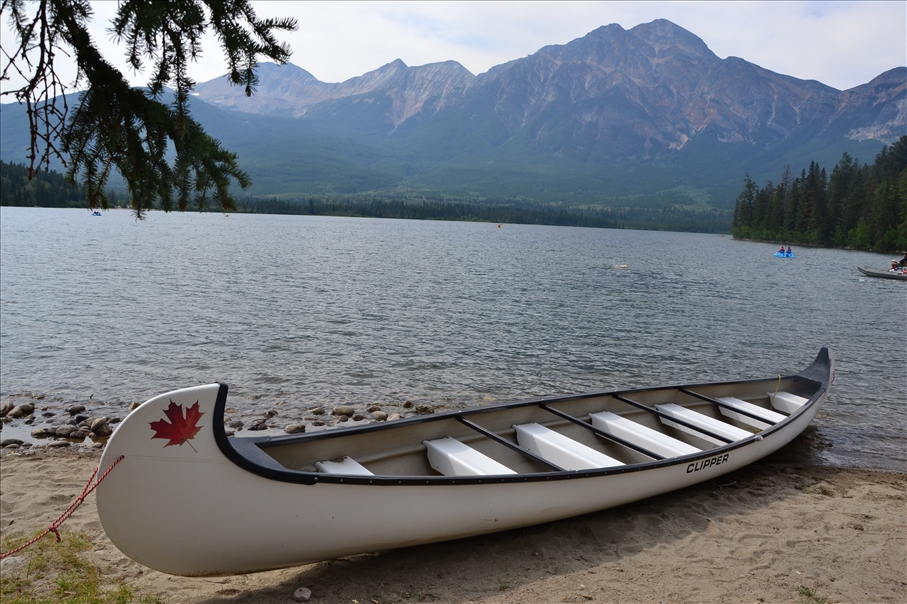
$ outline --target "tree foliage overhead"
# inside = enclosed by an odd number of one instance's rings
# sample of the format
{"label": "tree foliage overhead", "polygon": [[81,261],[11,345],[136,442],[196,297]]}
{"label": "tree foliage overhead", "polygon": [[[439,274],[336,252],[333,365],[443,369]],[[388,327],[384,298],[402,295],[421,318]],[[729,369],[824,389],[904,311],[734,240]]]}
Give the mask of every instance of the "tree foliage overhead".
{"label": "tree foliage overhead", "polygon": [[796,178],[791,178],[789,167],[785,169],[778,184],[767,183],[761,190],[747,175],[744,180],[744,187],[736,201],[732,234],[739,238],[878,251],[904,251],[907,247],[907,136],[902,136],[899,140],[879,153],[872,165],[861,164],[846,152],[829,175],[815,161]]}
{"label": "tree foliage overhead", "polygon": [[[260,56],[285,64],[291,52],[287,45],[276,41],[275,32],[296,29],[296,19],[258,19],[249,0],[121,0],[109,31],[117,42],[125,46],[128,63],[137,73],[150,64],[150,78],[146,88],[135,88],[100,54],[87,29],[93,13],[88,0],[1,0],[0,13],[16,34],[10,45],[4,37],[2,80],[19,77],[27,82],[16,90],[4,90],[2,96],[11,95],[27,107],[31,137],[29,175],[43,167],[49,169],[51,157],[58,157],[67,167],[67,179],[83,182],[89,207],[109,207],[105,186],[113,168],[119,171],[126,182],[134,211],[140,216],[158,201],[163,210],[179,209],[205,208],[209,194],[224,211],[234,209],[236,203],[229,191],[233,179],[244,189],[252,182],[238,166],[236,155],[225,149],[190,116],[189,97],[195,83],[188,75],[189,64],[200,56],[202,36],[210,29],[219,40],[226,59],[231,84],[244,86],[246,96],[251,96],[257,83],[255,71]],[[63,82],[56,61],[61,54],[74,58],[78,71],[74,82]],[[68,107],[65,93],[84,88],[75,107]]]}

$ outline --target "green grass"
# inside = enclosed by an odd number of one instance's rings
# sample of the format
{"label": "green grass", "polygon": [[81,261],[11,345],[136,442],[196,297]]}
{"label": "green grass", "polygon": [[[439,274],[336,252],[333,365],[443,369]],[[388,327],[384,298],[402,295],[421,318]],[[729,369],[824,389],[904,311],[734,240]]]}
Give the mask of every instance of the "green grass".
{"label": "green grass", "polygon": [[825,598],[820,598],[816,595],[817,593],[816,588],[812,588],[802,585],[798,587],[798,594],[803,597],[808,599],[806,601],[810,604],[825,604],[828,600]]}
{"label": "green grass", "polygon": [[[89,537],[81,533],[61,532],[62,539],[59,543],[50,535],[15,555],[24,559],[23,563],[4,570],[0,580],[0,600],[5,604],[160,604],[161,600],[155,597],[136,593],[122,581],[102,574],[101,570],[90,558],[88,552],[94,547]],[[2,551],[10,551],[27,541],[29,537],[14,536],[3,539]]]}

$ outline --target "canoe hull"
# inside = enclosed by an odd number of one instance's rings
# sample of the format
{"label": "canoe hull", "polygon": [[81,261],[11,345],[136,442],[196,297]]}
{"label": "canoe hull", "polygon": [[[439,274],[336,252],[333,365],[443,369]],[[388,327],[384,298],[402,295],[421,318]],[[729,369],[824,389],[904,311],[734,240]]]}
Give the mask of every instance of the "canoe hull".
{"label": "canoe hull", "polygon": [[[145,402],[122,422],[109,442],[99,466],[102,472],[123,457],[97,490],[97,505],[102,524],[111,541],[127,556],[148,567],[171,574],[191,576],[238,574],[280,568],[353,554],[461,538],[552,521],[614,507],[709,480],[749,465],[786,445],[807,427],[827,394],[827,386],[820,388],[805,407],[777,426],[743,442],[656,464],[637,464],[572,478],[561,473],[546,479],[531,476],[474,483],[413,478],[368,482],[368,478],[317,480],[312,484],[276,480],[241,467],[224,454],[215,437],[227,388],[214,384],[168,393]],[[198,433],[181,444],[167,444],[148,427],[174,415],[166,415],[167,409],[191,410],[196,405]]]}

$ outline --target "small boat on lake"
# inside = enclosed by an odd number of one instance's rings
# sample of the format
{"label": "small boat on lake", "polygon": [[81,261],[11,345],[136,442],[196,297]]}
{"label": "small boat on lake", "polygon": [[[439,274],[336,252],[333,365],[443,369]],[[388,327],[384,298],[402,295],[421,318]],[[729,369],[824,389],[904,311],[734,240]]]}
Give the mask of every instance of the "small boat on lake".
{"label": "small boat on lake", "polygon": [[883,278],[888,279],[903,280],[907,280],[907,273],[891,271],[886,269],[877,269],[863,266],[859,266],[858,269],[861,273],[869,277]]}
{"label": "small boat on lake", "polygon": [[824,347],[810,366],[794,375],[589,393],[511,403],[295,435],[255,437],[228,437],[224,424],[228,386],[216,383],[167,393],[146,401],[117,426],[98,465],[100,476],[110,470],[97,489],[97,510],[106,534],[123,553],[143,565],[170,574],[193,576],[236,574],[274,569],[354,554],[461,538],[557,520],[618,506],[713,479],[753,463],[786,445],[809,425],[827,395],[834,376],[834,356]]}

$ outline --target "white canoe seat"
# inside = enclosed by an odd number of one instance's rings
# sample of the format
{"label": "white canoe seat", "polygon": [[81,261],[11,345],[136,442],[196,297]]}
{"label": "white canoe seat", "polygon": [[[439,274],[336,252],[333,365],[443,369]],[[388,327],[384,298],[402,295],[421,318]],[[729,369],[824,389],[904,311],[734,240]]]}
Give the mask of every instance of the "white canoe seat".
{"label": "white canoe seat", "polygon": [[[778,413],[750,403],[734,397],[720,397],[717,400],[735,408],[729,409],[725,407],[719,407],[722,414],[733,419],[761,430],[767,429],[773,425],[784,420],[785,416]],[[736,412],[737,411],[744,411],[752,415],[756,415],[764,421]]]}
{"label": "white canoe seat", "polygon": [[354,475],[373,475],[373,473],[350,457],[346,456],[340,461],[320,461],[315,463],[315,467],[319,472],[324,473]]}
{"label": "white canoe seat", "polygon": [[676,457],[700,452],[701,449],[626,418],[610,412],[598,412],[590,415],[593,426],[606,433],[634,444],[642,448],[667,458]]}
{"label": "white canoe seat", "polygon": [[520,447],[562,468],[569,470],[581,470],[623,465],[623,463],[572,439],[536,423],[530,423],[521,425],[514,425]]}
{"label": "white canoe seat", "polygon": [[768,395],[773,408],[776,408],[784,412],[791,414],[797,411],[808,402],[808,399],[786,392],[779,392],[775,393],[769,392]]}
{"label": "white canoe seat", "polygon": [[447,437],[439,439],[423,441],[431,467],[445,476],[463,476],[486,475],[517,474],[516,472],[491,458],[451,437]]}
{"label": "white canoe seat", "polygon": [[[719,435],[732,441],[742,440],[754,435],[748,431],[703,414],[672,403],[654,405],[657,410],[676,419],[683,421],[710,433]],[[708,434],[671,421],[665,418],[661,418],[661,422],[720,446],[727,443]]]}

